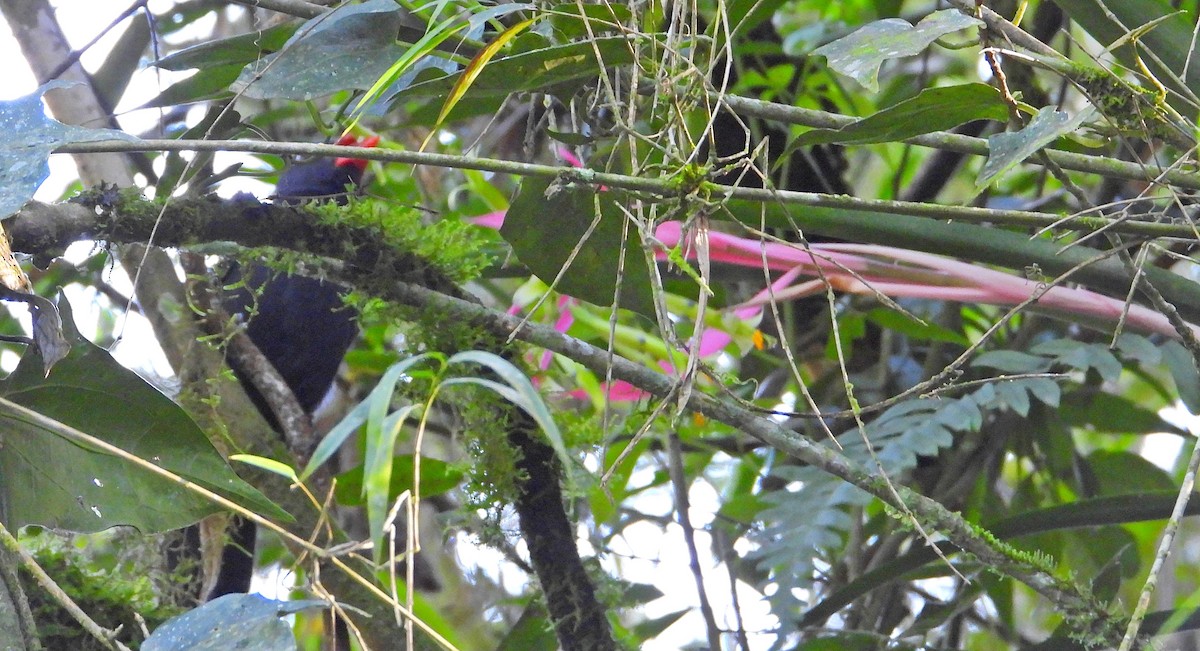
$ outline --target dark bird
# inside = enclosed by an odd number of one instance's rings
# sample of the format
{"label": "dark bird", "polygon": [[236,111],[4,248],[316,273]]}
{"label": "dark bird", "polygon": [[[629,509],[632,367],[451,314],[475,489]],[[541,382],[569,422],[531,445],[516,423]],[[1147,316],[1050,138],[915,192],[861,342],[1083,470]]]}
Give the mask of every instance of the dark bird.
{"label": "dark bird", "polygon": [[[223,279],[226,286],[234,285],[244,277],[244,283],[224,296],[222,303],[226,311],[245,320],[247,335],[279,373],[303,409],[310,414],[318,408],[333,383],[342,360],[357,335],[358,329],[352,311],[345,306],[341,298],[347,289],[334,283],[304,276],[285,274],[260,265],[251,265],[245,270],[234,264]],[[323,158],[290,167],[281,174],[274,193],[275,202],[297,205],[306,201],[333,201],[345,205],[348,195],[361,181],[367,161],[349,158]],[[253,571],[254,523],[244,521],[232,527],[230,543],[224,546],[218,578],[206,597],[210,600],[228,593],[248,592]],[[267,402],[236,367],[235,372],[249,396],[266,420],[279,430],[279,425]],[[372,147],[378,143],[379,137],[371,137],[360,143],[352,136],[343,136],[336,144]]]}
{"label": "dark bird", "polygon": [[[340,296],[347,290],[334,283],[304,276],[284,274],[255,264],[249,268],[243,287],[226,294],[222,304],[231,315],[241,315],[247,323],[245,332],[280,374],[306,412],[313,413],[328,392],[343,358],[358,332],[352,312],[344,306]],[[348,193],[361,182],[367,160],[346,158],[323,158],[290,167],[280,176],[274,195],[276,202],[291,204],[317,200],[346,203]],[[265,418],[279,428],[264,399],[243,378],[239,378]],[[336,144],[372,147],[380,140],[374,136],[360,143],[353,136],[345,136]],[[225,276],[225,286],[235,284],[242,276],[242,268],[235,266]]]}

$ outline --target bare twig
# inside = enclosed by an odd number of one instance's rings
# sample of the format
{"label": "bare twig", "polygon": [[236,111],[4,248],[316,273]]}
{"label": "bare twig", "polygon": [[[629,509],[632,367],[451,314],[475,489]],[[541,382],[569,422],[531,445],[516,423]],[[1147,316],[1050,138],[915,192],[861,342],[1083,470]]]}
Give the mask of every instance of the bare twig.
{"label": "bare twig", "polygon": [[675,508],[677,520],[683,531],[683,537],[689,553],[689,565],[695,581],[700,605],[700,610],[706,624],[709,649],[721,649],[721,631],[717,624],[711,604],[708,597],[704,582],[704,578],[695,539],[696,532],[690,517],[690,499],[688,494],[689,486],[685,472],[680,438],[677,432],[671,432],[668,437],[667,465],[675,499]]}

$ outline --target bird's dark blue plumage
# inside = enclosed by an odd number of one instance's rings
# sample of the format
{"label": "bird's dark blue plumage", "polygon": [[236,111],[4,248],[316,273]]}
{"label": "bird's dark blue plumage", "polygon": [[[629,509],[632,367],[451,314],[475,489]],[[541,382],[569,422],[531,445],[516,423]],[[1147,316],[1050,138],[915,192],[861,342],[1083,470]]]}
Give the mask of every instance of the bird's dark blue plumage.
{"label": "bird's dark blue plumage", "polygon": [[[347,290],[337,284],[309,277],[279,273],[255,264],[245,273],[236,265],[226,276],[226,285],[233,284],[244,276],[245,286],[227,294],[223,305],[229,313],[242,316],[247,322],[247,334],[291,389],[301,407],[310,413],[319,405],[332,383],[342,360],[358,332],[352,311],[344,306],[340,296]],[[345,203],[347,193],[361,181],[366,162],[355,159],[332,159],[324,158],[291,167],[280,176],[274,195],[276,201],[289,204],[310,200],[328,200]],[[259,410],[273,424],[277,424],[262,396],[247,383],[243,382]]]}

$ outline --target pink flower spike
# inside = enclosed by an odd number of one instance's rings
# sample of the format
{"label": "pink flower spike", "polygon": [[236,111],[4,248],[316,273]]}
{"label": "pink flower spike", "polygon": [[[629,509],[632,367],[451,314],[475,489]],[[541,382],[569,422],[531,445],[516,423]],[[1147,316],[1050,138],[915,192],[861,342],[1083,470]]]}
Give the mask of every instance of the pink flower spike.
{"label": "pink flower spike", "polygon": [[467,218],[467,221],[483,227],[499,230],[503,225],[507,211],[495,211],[481,215]]}
{"label": "pink flower spike", "polygon": [[722,351],[732,340],[732,335],[725,331],[713,328],[708,328],[702,333],[699,350],[699,356],[706,357]]}
{"label": "pink flower spike", "polygon": [[[561,311],[559,316],[554,325],[555,330],[562,333],[566,333],[575,320],[574,316],[569,307],[578,301],[566,295],[558,297],[557,306]],[[547,350],[543,352],[539,364],[540,370],[547,370],[552,359],[552,352]]]}
{"label": "pink flower spike", "polygon": [[622,380],[617,380],[607,386],[606,395],[610,401],[619,402],[638,401],[646,395],[643,391]]}
{"label": "pink flower spike", "polygon": [[[747,267],[762,268],[764,257],[770,270],[785,271],[800,265],[815,269],[819,267],[829,272],[847,269],[860,273],[866,272],[875,263],[861,256],[825,249],[826,245],[811,245],[811,251],[805,250],[798,245],[789,245],[777,243],[767,243],[739,237],[718,231],[710,231],[708,235],[709,241],[709,256],[712,261]],[[684,241],[681,222],[671,221],[660,224],[654,236],[667,248],[690,244]],[[694,253],[689,246],[684,246],[689,258],[694,257]],[[665,259],[666,255],[659,253],[659,259]]]}
{"label": "pink flower spike", "polygon": [[558,157],[572,167],[583,167],[582,161],[569,149],[565,147],[560,147],[555,150]]}

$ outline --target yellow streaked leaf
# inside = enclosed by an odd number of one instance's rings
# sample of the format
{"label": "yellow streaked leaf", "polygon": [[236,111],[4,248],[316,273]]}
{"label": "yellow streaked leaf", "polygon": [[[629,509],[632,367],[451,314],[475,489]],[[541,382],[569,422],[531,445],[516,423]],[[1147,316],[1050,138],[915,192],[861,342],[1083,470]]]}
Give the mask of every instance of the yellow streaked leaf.
{"label": "yellow streaked leaf", "polygon": [[533,24],[536,18],[530,18],[508,28],[476,55],[462,73],[449,94],[440,112],[434,127],[419,149],[424,150],[430,139],[440,128],[446,118],[486,66],[503,47],[516,36]]}

